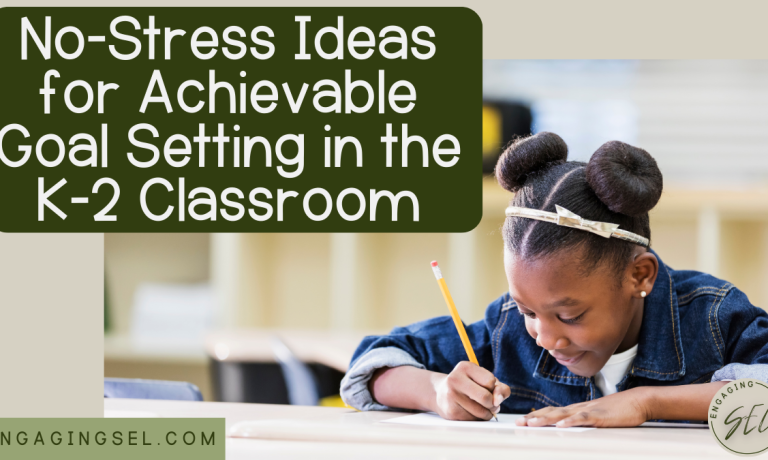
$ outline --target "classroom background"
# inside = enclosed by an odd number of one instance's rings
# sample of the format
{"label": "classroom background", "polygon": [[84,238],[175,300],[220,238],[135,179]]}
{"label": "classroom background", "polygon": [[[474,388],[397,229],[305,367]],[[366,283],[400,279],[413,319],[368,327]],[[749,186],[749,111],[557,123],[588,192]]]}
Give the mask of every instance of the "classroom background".
{"label": "classroom background", "polygon": [[665,190],[658,206],[651,212],[652,246],[672,268],[701,270],[731,281],[760,308],[768,304],[768,77],[767,61],[508,60],[484,62],[483,148],[485,171],[482,221],[471,233],[451,234],[105,234],[105,376],[186,381],[197,385],[207,401],[337,404],[338,384],[356,345],[364,335],[448,313],[428,263],[438,260],[464,322],[481,320],[486,305],[506,290],[500,229],[510,194],[500,188],[490,176],[500,149],[512,136],[546,130],[560,134],[569,145],[569,159],[585,160],[606,140],[620,140],[643,148],[656,158],[664,176]]}

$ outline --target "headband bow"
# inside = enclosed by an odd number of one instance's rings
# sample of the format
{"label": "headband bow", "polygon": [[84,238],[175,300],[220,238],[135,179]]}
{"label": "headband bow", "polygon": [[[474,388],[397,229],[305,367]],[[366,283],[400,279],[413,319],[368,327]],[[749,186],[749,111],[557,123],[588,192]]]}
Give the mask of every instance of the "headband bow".
{"label": "headband bow", "polygon": [[649,247],[649,240],[646,238],[631,232],[619,229],[619,225],[611,223],[595,221],[584,219],[576,214],[556,204],[556,209],[557,213],[553,213],[536,209],[526,208],[511,206],[507,207],[505,211],[506,216],[510,217],[514,216],[528,218],[553,223],[562,226],[584,230],[598,235],[605,238],[614,237],[640,245]]}

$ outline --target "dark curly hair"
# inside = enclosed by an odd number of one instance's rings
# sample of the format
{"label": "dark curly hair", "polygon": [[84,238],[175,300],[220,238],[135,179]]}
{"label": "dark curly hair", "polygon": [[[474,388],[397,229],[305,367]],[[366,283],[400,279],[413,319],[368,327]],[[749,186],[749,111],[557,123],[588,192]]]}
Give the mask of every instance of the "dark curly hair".
{"label": "dark curly hair", "polygon": [[[645,150],[617,141],[607,142],[597,149],[588,163],[567,160],[567,145],[558,135],[548,132],[541,132],[531,136],[521,138],[508,145],[496,164],[495,175],[500,185],[515,194],[510,205],[556,212],[555,205],[559,205],[586,219],[619,224],[620,228],[644,236],[650,240],[649,211],[658,203],[663,187],[662,175],[655,160]],[[505,247],[517,257],[529,260],[546,256],[568,249],[582,249],[580,270],[585,276],[602,264],[615,271],[619,284],[624,270],[631,260],[635,244],[615,238],[606,238],[584,231],[521,217],[507,217],[503,229]]]}

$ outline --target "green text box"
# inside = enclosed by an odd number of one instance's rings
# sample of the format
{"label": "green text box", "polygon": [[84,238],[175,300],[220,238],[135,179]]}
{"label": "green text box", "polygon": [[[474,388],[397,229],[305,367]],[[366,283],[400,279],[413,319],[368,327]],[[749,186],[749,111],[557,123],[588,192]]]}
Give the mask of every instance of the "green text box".
{"label": "green text box", "polygon": [[[468,231],[476,226],[482,215],[481,153],[482,69],[482,25],[477,15],[468,8],[5,8],[0,11],[0,129],[4,129],[0,167],[0,231],[9,232],[373,232],[421,232]],[[314,41],[323,28],[334,28],[342,35],[342,59],[322,59]],[[160,78],[168,96],[171,113],[163,102],[147,102],[144,112],[140,110],[154,76],[152,96],[161,97]],[[335,32],[328,29],[319,42],[324,53],[337,50]],[[331,80],[339,87],[341,113],[323,111],[336,108],[335,99],[319,93],[335,91]],[[147,143],[158,148],[157,162],[145,168],[130,163],[129,151],[140,166],[150,165],[154,155]],[[411,141],[404,166],[403,141],[406,128]],[[412,93],[402,80],[412,85],[416,101],[392,100]],[[355,81],[369,84],[373,97],[362,83],[347,96]],[[128,60],[135,47],[131,39],[142,44],[136,56]],[[71,149],[93,142],[93,151]],[[228,83],[216,91],[211,105],[211,86]],[[371,107],[363,113],[354,113],[353,104],[361,111],[370,99]],[[251,149],[249,166],[245,166],[246,143]],[[99,114],[99,81],[102,85],[103,103]],[[50,37],[45,38],[46,18],[50,18]],[[22,37],[26,40],[26,59],[22,59]],[[179,89],[187,82],[181,94],[186,110],[178,100]],[[326,159],[326,137],[332,146]],[[145,192],[145,211],[141,204],[142,188]],[[304,157],[296,159],[301,144]],[[389,123],[392,134],[384,141]],[[392,203],[398,203],[395,221]],[[338,159],[334,149],[343,145]],[[277,100],[269,100],[274,88]],[[150,59],[150,37],[154,54]]]}
{"label": "green text box", "polygon": [[130,418],[126,419],[110,418],[0,418],[0,458],[24,460],[29,459],[83,460],[108,458],[114,460],[141,458],[143,460],[182,458],[189,460],[223,460],[225,456],[225,422],[223,418],[168,418],[148,419]]}

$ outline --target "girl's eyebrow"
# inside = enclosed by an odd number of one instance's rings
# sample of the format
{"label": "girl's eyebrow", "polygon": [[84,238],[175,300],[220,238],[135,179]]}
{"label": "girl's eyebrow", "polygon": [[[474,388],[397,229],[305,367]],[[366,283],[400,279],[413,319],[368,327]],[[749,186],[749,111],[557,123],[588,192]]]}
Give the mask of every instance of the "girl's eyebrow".
{"label": "girl's eyebrow", "polygon": [[576,306],[580,304],[580,300],[568,297],[564,297],[564,298],[558,300],[554,302],[549,305],[550,307],[563,306]]}
{"label": "girl's eyebrow", "polygon": [[[572,298],[568,297],[564,297],[547,305],[548,308],[552,308],[560,306],[570,307],[573,306],[577,306],[582,303],[577,299]],[[523,306],[525,308],[529,308],[517,300],[516,302],[519,306]]]}

